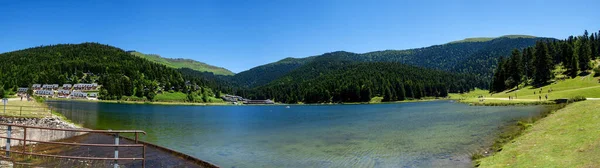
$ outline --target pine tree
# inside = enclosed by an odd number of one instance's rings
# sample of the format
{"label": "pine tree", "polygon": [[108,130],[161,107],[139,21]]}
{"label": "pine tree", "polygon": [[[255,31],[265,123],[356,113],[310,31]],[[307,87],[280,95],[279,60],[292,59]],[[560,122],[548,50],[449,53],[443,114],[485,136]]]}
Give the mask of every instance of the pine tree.
{"label": "pine tree", "polygon": [[579,66],[581,71],[583,71],[591,69],[590,63],[591,57],[591,49],[589,43],[588,34],[587,30],[586,30],[581,38],[579,38],[577,45],[577,53],[579,60]]}
{"label": "pine tree", "polygon": [[533,74],[534,68],[532,61],[533,61],[533,48],[532,48],[528,47],[530,48],[525,48],[523,52],[523,57],[522,62],[524,69],[524,74],[526,77],[527,78],[533,78]]}
{"label": "pine tree", "polygon": [[406,99],[405,91],[404,86],[402,83],[398,82],[396,85],[396,92],[397,100],[402,101]]}
{"label": "pine tree", "polygon": [[551,70],[553,69],[552,64],[552,59],[548,53],[548,49],[545,43],[538,41],[535,46],[534,63],[535,68],[534,71],[534,84],[536,85],[540,85],[544,84],[549,80],[552,78],[552,74]]}
{"label": "pine tree", "polygon": [[369,102],[371,98],[371,89],[365,86],[364,85],[361,89],[360,98],[362,103],[363,102]]}
{"label": "pine tree", "polygon": [[391,89],[390,91],[389,87],[385,87],[384,90],[384,96],[382,101],[386,102],[391,101],[392,94],[391,93]]}
{"label": "pine tree", "polygon": [[500,92],[506,89],[505,80],[506,80],[504,67],[505,68],[506,67],[505,65],[507,61],[503,58],[505,57],[500,57],[492,79],[491,91],[496,92]]}
{"label": "pine tree", "polygon": [[594,59],[599,55],[598,48],[597,48],[598,46],[598,42],[597,38],[598,38],[596,34],[594,33],[592,33],[592,35],[590,37],[589,43],[590,41],[591,55],[592,59]]}
{"label": "pine tree", "polygon": [[579,68],[578,65],[578,59],[575,54],[574,56],[573,47],[567,42],[565,42],[561,44],[561,56],[563,59],[563,64],[564,66],[567,70],[567,74],[572,77],[576,76]]}
{"label": "pine tree", "polygon": [[510,68],[508,72],[508,74],[510,77],[509,88],[515,87],[516,86],[521,83],[522,76],[523,72],[521,65],[521,63],[522,57],[520,52],[518,49],[514,49],[510,58]]}

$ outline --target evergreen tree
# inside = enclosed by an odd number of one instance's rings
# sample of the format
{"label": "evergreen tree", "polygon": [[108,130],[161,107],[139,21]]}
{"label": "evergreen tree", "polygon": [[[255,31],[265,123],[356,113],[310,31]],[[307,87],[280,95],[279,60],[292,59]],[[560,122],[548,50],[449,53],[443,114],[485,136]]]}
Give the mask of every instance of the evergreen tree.
{"label": "evergreen tree", "polygon": [[402,101],[406,99],[405,91],[404,86],[402,83],[398,82],[396,85],[396,90],[395,88],[396,92],[397,100]]}
{"label": "evergreen tree", "polygon": [[591,57],[591,49],[589,43],[588,34],[587,30],[586,30],[581,38],[579,38],[577,45],[577,53],[579,61],[579,64],[580,70],[584,71],[587,70],[591,69],[590,63]]}
{"label": "evergreen tree", "polygon": [[505,81],[506,79],[505,72],[504,68],[506,67],[505,65],[507,61],[503,58],[505,57],[500,57],[496,68],[493,77],[491,87],[490,87],[492,92],[500,92],[506,89]]}
{"label": "evergreen tree", "polygon": [[391,101],[392,94],[391,93],[391,89],[390,91],[389,87],[386,87],[384,91],[384,96],[382,101],[387,102]]}
{"label": "evergreen tree", "polygon": [[573,47],[567,42],[565,42],[561,44],[561,55],[563,62],[564,67],[567,69],[567,74],[572,77],[576,76],[579,68],[578,65],[578,59],[575,54],[574,56]]}
{"label": "evergreen tree", "polygon": [[534,63],[535,67],[534,72],[534,84],[536,85],[540,85],[544,84],[549,80],[552,78],[552,74],[551,70],[553,69],[552,60],[548,52],[548,49],[545,43],[538,41],[535,46]]}
{"label": "evergreen tree", "polygon": [[514,49],[510,58],[510,64],[509,62],[510,67],[508,75],[510,76],[509,88],[515,87],[516,86],[521,83],[522,76],[523,72],[521,65],[521,63],[522,57],[520,52],[518,49]]}
{"label": "evergreen tree", "polygon": [[594,33],[592,33],[591,37],[590,35],[590,39],[589,42],[590,40],[591,55],[592,59],[596,59],[594,58],[598,57],[599,53],[598,48],[598,38],[597,40],[598,36]]}
{"label": "evergreen tree", "polygon": [[360,98],[362,103],[363,102],[368,102],[370,101],[372,96],[371,95],[371,89],[365,86],[364,85],[361,89]]}
{"label": "evergreen tree", "polygon": [[533,60],[533,49],[531,48],[525,48],[523,52],[523,59],[522,63],[524,68],[524,73],[527,78],[533,78],[533,72],[535,68],[534,69]]}

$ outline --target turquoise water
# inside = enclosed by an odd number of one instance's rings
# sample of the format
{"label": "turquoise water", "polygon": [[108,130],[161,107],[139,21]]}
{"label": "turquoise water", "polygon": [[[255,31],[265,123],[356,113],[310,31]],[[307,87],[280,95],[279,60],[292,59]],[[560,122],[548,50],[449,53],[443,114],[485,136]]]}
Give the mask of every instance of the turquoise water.
{"label": "turquoise water", "polygon": [[72,120],[89,128],[100,129],[139,129],[149,133],[141,139],[191,155],[223,167],[470,167],[470,154],[491,144],[500,127],[521,118],[533,116],[545,109],[541,107],[532,106],[522,107],[494,107],[472,106],[446,101],[369,105],[300,105],[287,107],[283,106],[174,106],[118,104],[51,101],[50,105]]}

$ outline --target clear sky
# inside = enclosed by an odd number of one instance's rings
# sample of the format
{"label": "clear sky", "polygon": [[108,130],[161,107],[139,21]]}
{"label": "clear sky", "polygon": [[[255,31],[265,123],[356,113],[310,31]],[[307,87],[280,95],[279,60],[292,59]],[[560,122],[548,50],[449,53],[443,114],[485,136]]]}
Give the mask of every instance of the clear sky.
{"label": "clear sky", "polygon": [[127,50],[135,50],[145,53],[152,53],[171,58],[188,58],[229,69],[237,73],[256,66],[280,60],[286,57],[303,57],[341,50],[360,53],[379,50],[424,47],[470,37],[492,37],[510,34],[523,34],[548,37],[564,38],[573,34],[582,34],[583,30],[596,31],[600,29],[600,0],[581,1],[569,0],[542,0],[462,1],[440,0],[435,1],[397,0],[386,1],[382,0],[276,0],[252,1],[248,0],[232,1],[227,0],[161,1],[142,0],[138,1],[114,0],[66,0],[60,1],[34,0],[0,0],[0,53],[36,46],[63,43],[97,42],[114,46]]}

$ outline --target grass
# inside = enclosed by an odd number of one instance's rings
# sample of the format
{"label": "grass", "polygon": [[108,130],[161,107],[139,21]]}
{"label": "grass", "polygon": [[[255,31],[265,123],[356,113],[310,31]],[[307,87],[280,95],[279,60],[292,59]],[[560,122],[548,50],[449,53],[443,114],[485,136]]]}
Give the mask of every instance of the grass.
{"label": "grass", "polygon": [[600,167],[600,136],[600,122],[596,122],[600,117],[598,110],[600,107],[600,101],[586,101],[574,103],[540,120],[524,131],[522,135],[507,143],[502,147],[502,151],[488,157],[479,160],[480,167]]}
{"label": "grass", "polygon": [[187,100],[187,96],[185,93],[179,92],[172,92],[174,93],[166,92],[161,93],[163,94],[158,94],[154,97],[154,101],[165,102],[184,102]]}
{"label": "grass", "polygon": [[176,68],[188,68],[199,71],[204,72],[211,72],[217,75],[234,75],[234,73],[224,68],[210,65],[200,62],[188,59],[173,59],[160,57],[159,55],[149,54],[145,54],[138,52],[131,52],[131,54],[140,57],[145,58],[153,62],[154,62],[165,65],[169,67]]}
{"label": "grass", "polygon": [[[489,91],[477,89],[473,91],[463,94],[451,94],[449,95],[451,99],[455,99],[465,103],[470,103],[476,105],[508,105],[531,104],[549,104],[553,103],[552,100],[564,98],[570,98],[578,96],[583,96],[589,98],[600,98],[600,85],[599,81],[600,77],[593,77],[594,73],[584,76],[579,76],[574,78],[554,81],[550,84],[540,88],[531,86],[527,86],[516,89],[506,91],[499,93],[490,94]],[[482,102],[479,101],[478,96],[484,96],[486,99]],[[517,99],[508,100],[509,96]],[[548,96],[548,100],[544,99],[547,94]],[[541,95],[542,100],[538,99]],[[548,89],[552,89],[551,93]]]}
{"label": "grass", "polygon": [[48,107],[44,104],[40,102],[34,101],[36,100],[28,101],[25,98],[22,102],[20,99],[9,99],[8,103],[4,106],[0,106],[1,110],[0,116],[7,117],[12,117],[35,118],[41,118],[51,116]]}

